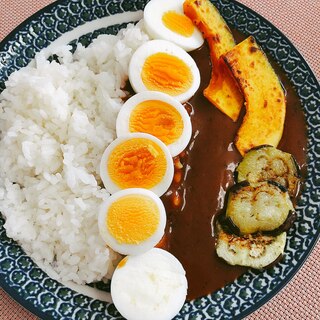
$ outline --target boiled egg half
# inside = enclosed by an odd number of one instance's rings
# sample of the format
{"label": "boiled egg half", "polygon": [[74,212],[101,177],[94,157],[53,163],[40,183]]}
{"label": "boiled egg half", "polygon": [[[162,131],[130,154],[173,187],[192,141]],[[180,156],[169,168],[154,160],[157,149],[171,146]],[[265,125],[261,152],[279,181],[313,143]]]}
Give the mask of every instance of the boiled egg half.
{"label": "boiled egg half", "polygon": [[144,10],[144,23],[147,31],[152,38],[157,39],[161,39],[171,41],[185,50],[188,51],[194,50],[200,47],[204,41],[203,37],[200,31],[195,27],[190,18],[185,15],[183,11],[183,6],[184,0],[151,0],[146,6]]}
{"label": "boiled egg half", "polygon": [[151,40],[140,46],[133,54],[129,64],[129,71],[128,71],[130,83],[135,92],[150,91],[159,91],[167,94],[175,98],[181,102],[185,102],[192,97],[199,87],[200,83],[200,75],[199,70],[195,62],[190,55],[178,46],[171,42],[164,40]]}
{"label": "boiled egg half", "polygon": [[190,118],[187,111],[180,102],[168,95],[160,92],[146,91],[137,94],[133,96],[125,102],[120,111],[117,118],[116,125],[117,136],[123,136],[133,132],[141,132],[148,133],[160,139],[168,148],[173,158],[184,150],[190,140],[192,132],[192,128]]}
{"label": "boiled egg half", "polygon": [[125,255],[133,255],[140,254],[154,247],[161,239],[164,233],[166,222],[166,214],[164,206],[159,197],[152,192],[148,190],[140,188],[132,188],[118,191],[112,195],[101,205],[98,219],[98,223],[100,234],[103,239],[109,247],[118,252]]}
{"label": "boiled egg half", "polygon": [[100,168],[100,175],[106,189],[111,193],[124,189],[131,188],[143,188],[148,189],[160,196],[168,189],[172,181],[174,172],[173,160],[169,151],[165,144],[157,138],[147,133],[133,133],[119,137],[112,142],[105,150],[101,159]]}
{"label": "boiled egg half", "polygon": [[178,314],[185,301],[188,287],[185,271],[180,263],[173,255],[166,251],[158,248],[153,248],[145,253],[137,256],[127,256],[119,263],[113,275],[111,282],[111,296],[116,307],[123,317],[129,320],[166,320],[171,319]]}

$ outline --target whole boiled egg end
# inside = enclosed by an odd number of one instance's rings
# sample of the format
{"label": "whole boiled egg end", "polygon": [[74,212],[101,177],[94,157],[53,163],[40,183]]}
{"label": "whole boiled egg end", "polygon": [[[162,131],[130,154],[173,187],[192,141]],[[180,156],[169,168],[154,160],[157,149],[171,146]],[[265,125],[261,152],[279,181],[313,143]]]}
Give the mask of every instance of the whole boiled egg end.
{"label": "whole boiled egg end", "polygon": [[160,0],[151,0],[146,6],[144,10],[144,23],[147,31],[152,38],[157,39],[169,40],[187,51],[191,51],[197,49],[204,43],[204,39],[201,33],[193,23],[190,18],[185,15],[183,11],[183,2],[185,1],[179,0],[166,1]]}
{"label": "whole boiled egg end", "polygon": [[167,319],[171,319],[180,312],[186,298],[188,285],[184,269],[181,264],[173,255],[166,251],[158,248],[154,248],[141,255],[125,257],[125,261],[120,262],[113,275],[111,282],[111,293],[114,304],[123,317],[130,320],[140,319],[150,319],[154,320]]}
{"label": "whole boiled egg end", "polygon": [[154,247],[159,242],[163,235],[166,223],[166,214],[164,206],[159,197],[149,190],[137,188],[130,188],[115,193],[106,200],[101,206],[98,219],[99,233],[108,246],[117,252],[126,255],[135,255],[143,253]]}

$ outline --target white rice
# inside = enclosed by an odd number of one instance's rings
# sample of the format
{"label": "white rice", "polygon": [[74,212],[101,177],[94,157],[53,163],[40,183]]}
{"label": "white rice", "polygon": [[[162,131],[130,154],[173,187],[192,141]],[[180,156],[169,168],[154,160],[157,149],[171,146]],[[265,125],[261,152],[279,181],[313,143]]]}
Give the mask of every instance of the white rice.
{"label": "white rice", "polygon": [[97,216],[100,204],[110,195],[100,187],[99,164],[102,153],[107,146],[115,137],[115,119],[126,95],[122,88],[127,80],[128,65],[132,54],[148,38],[139,22],[137,26],[130,25],[116,36],[108,35],[99,36],[87,49],[79,44],[73,56],[66,45],[55,52],[59,56],[60,64],[56,62],[49,63],[41,52],[30,65],[12,74],[6,83],[6,88],[0,96],[0,127],[1,131],[0,152],[0,210],[5,218],[5,226],[7,235],[17,241],[29,256],[47,272],[56,274],[57,279],[63,282],[70,281],[81,284],[102,280],[111,277],[118,255],[106,247],[98,232]]}

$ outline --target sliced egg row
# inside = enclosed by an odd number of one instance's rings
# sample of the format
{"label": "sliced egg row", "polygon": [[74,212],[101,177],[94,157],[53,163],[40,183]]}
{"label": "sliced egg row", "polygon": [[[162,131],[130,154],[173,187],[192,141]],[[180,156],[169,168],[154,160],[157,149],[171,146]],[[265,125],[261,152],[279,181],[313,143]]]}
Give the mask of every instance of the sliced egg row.
{"label": "sliced egg row", "polygon": [[[178,46],[189,41],[194,43],[193,49],[199,47],[204,42],[201,34],[193,25],[183,13],[183,1],[179,0],[173,1],[151,0],[147,5],[144,12],[145,27],[151,36],[159,39],[146,42],[136,50],[131,59],[129,66],[129,79],[133,89],[138,93],[125,102],[119,113],[116,124],[117,139],[106,149],[103,155],[100,168],[100,174],[105,187],[110,193],[129,188],[145,188],[154,192],[160,196],[166,191],[172,182],[173,174],[173,165],[171,157],[176,156],[185,149],[190,140],[192,131],[190,117],[181,102],[188,100],[198,89],[200,82],[200,74],[195,62],[186,51]],[[162,27],[155,28],[158,23]],[[183,41],[178,41],[181,37]]]}
{"label": "sliced egg row", "polygon": [[99,231],[106,244],[114,250],[127,256],[119,263],[113,275],[111,283],[111,296],[118,311],[127,319],[171,319],[178,313],[185,301],[188,286],[185,272],[180,262],[171,254],[162,249],[154,248],[160,241],[164,234],[166,222],[166,212],[163,204],[159,197],[168,189],[172,181],[174,173],[174,168],[172,156],[181,152],[189,142],[191,135],[191,122],[188,114],[180,102],[161,92],[143,92],[134,96],[124,104],[118,117],[116,127],[118,138],[107,147],[102,157],[100,167],[100,174],[105,187],[112,195],[105,201],[101,207],[98,221]]}
{"label": "sliced egg row", "polygon": [[146,91],[157,91],[165,93],[173,97],[179,101],[184,102],[191,98],[198,89],[200,84],[200,72],[194,60],[186,51],[194,50],[200,47],[203,43],[204,39],[200,31],[195,27],[190,18],[184,15],[183,8],[184,0],[165,1],[163,0],[151,0],[146,6],[144,10],[144,24],[147,32],[153,40],[147,42],[138,48],[133,55],[129,64],[129,80],[134,91],[138,93]]}
{"label": "sliced egg row", "polygon": [[105,201],[101,207],[98,221],[100,234],[109,247],[122,254],[129,255],[134,255],[143,253],[155,246],[163,236],[166,223],[166,214],[164,206],[159,197],[167,191],[173,179],[174,173],[174,167],[173,160],[168,147],[159,139],[149,133],[134,132],[121,135],[110,144],[103,153],[100,164],[100,175],[105,187],[112,195]]}
{"label": "sliced egg row", "polygon": [[111,296],[114,304],[122,316],[129,320],[140,320],[171,319],[180,311],[186,298],[188,285],[184,268],[175,256],[164,250],[154,247],[162,238],[166,223],[166,214],[164,206],[159,197],[151,191],[143,188],[132,188],[119,191],[111,195],[101,206],[98,221],[99,231],[106,244],[114,250],[126,256],[118,263],[111,280]]}
{"label": "sliced egg row", "polygon": [[[171,184],[173,176],[173,165],[171,157],[176,156],[185,149],[190,140],[192,132],[190,117],[181,103],[189,99],[199,87],[200,81],[200,75],[196,63],[186,51],[171,41],[178,43],[173,36],[183,37],[196,42],[195,48],[203,43],[203,37],[183,13],[183,1],[179,0],[173,1],[151,0],[147,5],[144,12],[145,26],[150,35],[160,39],[148,41],[137,49],[133,55],[129,64],[129,79],[132,87],[137,94],[126,101],[120,111],[116,123],[117,139],[108,147],[103,155],[100,168],[101,177],[106,189],[111,193],[128,188],[146,188],[161,196]],[[162,25],[162,29],[153,27],[158,23]],[[189,28],[192,32],[182,32]],[[198,43],[195,39],[201,39]],[[157,32],[151,30],[155,28]],[[166,147],[169,151],[169,157]]]}
{"label": "sliced egg row", "polygon": [[170,1],[152,0],[147,5],[144,12],[145,27],[150,36],[158,40],[152,40],[139,47],[133,55],[129,65],[129,81],[136,94],[125,102],[119,113],[116,124],[117,139],[112,142],[105,151],[101,159],[100,174],[105,188],[112,194],[101,206],[98,222],[100,234],[109,247],[126,256],[118,265],[113,275],[111,285],[111,294],[116,308],[126,319],[171,319],[178,313],[185,301],[188,286],[185,272],[180,262],[169,252],[155,247],[163,236],[166,223],[166,214],[164,206],[159,197],[167,191],[173,179],[174,169],[172,157],[176,156],[185,149],[190,140],[192,131],[190,117],[181,103],[191,98],[200,86],[200,74],[195,62],[186,52],[197,48],[203,44],[202,35],[193,25],[190,19],[183,14],[183,0]]}

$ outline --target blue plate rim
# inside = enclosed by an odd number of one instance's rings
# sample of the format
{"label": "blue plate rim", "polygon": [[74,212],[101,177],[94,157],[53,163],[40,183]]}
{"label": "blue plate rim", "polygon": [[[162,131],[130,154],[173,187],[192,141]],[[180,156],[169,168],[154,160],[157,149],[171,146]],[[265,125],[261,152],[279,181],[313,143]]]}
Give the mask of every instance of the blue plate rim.
{"label": "blue plate rim", "polygon": [[7,35],[6,35],[4,39],[0,41],[0,51],[2,51],[5,44],[7,42],[13,38],[15,34],[23,28],[31,21],[40,16],[44,13],[46,12],[53,7],[60,4],[61,3],[65,2],[65,0],[57,0],[47,5],[31,15],[17,26]]}
{"label": "blue plate rim", "polygon": [[[283,281],[262,299],[253,306],[248,308],[232,319],[239,320],[244,318],[257,310],[277,295],[293,278],[303,266],[317,244],[320,238],[320,228],[319,228],[309,245],[303,256],[299,259],[299,263],[293,268]],[[53,317],[40,309],[36,308],[32,303],[22,297],[15,288],[9,286],[9,285],[5,280],[4,276],[0,274],[0,287],[10,296],[23,307],[37,316],[43,319],[54,319]],[[233,2],[246,11],[256,16],[266,24],[272,27],[272,29],[277,31],[284,40],[292,47],[299,58],[307,67],[309,72],[317,81],[316,86],[318,91],[320,91],[320,85],[317,78],[309,64],[304,57],[289,38],[273,24],[257,12],[243,4],[235,0],[229,0],[229,2]],[[23,29],[28,23],[37,18],[51,9],[59,5],[68,2],[65,0],[57,0],[47,5],[33,14],[22,22],[7,35],[0,43],[0,51],[3,51],[4,46],[8,41],[13,40],[15,34]],[[319,227],[320,227],[320,220],[319,222]]]}

